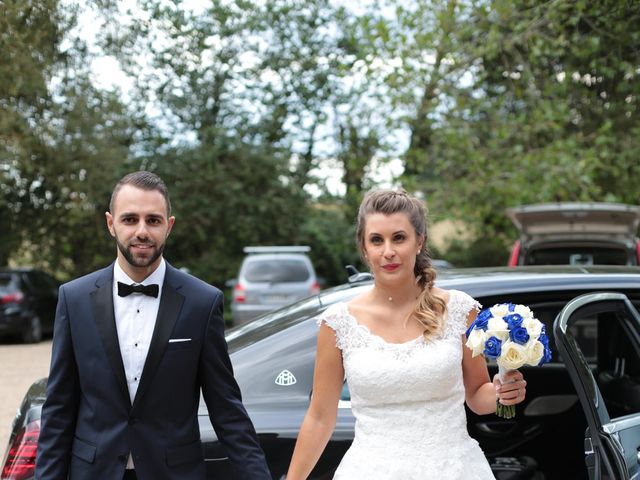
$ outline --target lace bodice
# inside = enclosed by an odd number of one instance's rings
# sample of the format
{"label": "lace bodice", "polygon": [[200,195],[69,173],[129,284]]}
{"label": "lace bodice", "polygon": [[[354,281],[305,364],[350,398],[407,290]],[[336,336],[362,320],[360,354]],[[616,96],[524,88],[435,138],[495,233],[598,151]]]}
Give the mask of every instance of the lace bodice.
{"label": "lace bodice", "polygon": [[439,479],[481,479],[494,478],[477,442],[468,436],[464,406],[464,389],[461,366],[463,350],[462,336],[465,332],[468,312],[481,305],[463,292],[450,290],[443,330],[440,334],[426,341],[422,336],[404,343],[390,343],[371,333],[367,327],[359,324],[345,303],[338,303],[329,308],[319,319],[335,331],[337,345],[342,351],[346,379],[350,389],[352,410],[356,420],[354,441],[333,479],[402,480],[433,478],[437,475]]}

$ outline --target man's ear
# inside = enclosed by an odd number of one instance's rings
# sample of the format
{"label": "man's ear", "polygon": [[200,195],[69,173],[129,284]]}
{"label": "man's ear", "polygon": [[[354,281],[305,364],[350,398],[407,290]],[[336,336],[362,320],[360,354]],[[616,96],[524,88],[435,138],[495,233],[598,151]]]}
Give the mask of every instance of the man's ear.
{"label": "man's ear", "polygon": [[107,227],[110,233],[114,238],[115,236],[115,232],[113,224],[113,217],[110,212],[106,211],[105,214]]}
{"label": "man's ear", "polygon": [[170,216],[168,219],[167,224],[168,222],[168,228],[167,232],[166,237],[168,237],[171,231],[175,221],[175,216]]}

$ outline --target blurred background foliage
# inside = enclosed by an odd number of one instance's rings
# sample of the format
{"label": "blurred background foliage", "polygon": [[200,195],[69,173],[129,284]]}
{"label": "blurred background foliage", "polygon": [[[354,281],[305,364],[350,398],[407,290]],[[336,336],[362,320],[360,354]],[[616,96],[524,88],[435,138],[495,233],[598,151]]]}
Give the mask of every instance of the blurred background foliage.
{"label": "blurred background foliage", "polygon": [[[620,0],[545,1],[531,0],[386,0],[356,3],[321,0],[200,0],[91,0],[0,0],[0,264],[29,262],[66,280],[109,263],[115,250],[103,222],[113,184],[127,172],[145,168],[159,173],[170,187],[177,223],[166,250],[169,261],[220,287],[235,274],[245,245],[310,244],[315,265],[328,286],[345,281],[344,264],[360,264],[352,238],[355,212],[364,192],[380,183],[400,186],[425,198],[433,221],[462,221],[466,233],[436,247],[434,254],[462,267],[505,263],[516,233],[504,214],[505,208],[523,203],[595,200],[640,204],[640,115],[640,2]],[[397,176],[380,179],[375,172],[390,162],[402,165]],[[325,177],[328,167],[341,171],[341,189],[332,188]],[[116,72],[95,69],[96,61],[107,58],[118,65]]]}

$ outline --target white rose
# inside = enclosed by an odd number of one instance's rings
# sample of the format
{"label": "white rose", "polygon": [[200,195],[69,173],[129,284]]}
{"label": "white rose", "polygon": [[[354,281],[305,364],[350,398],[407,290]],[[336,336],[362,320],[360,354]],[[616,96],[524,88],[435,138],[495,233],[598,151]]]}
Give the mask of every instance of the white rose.
{"label": "white rose", "polygon": [[505,369],[510,370],[518,369],[527,362],[527,352],[524,346],[518,344],[509,340],[503,343],[501,349],[501,353],[497,360],[497,364]]}
{"label": "white rose", "polygon": [[536,340],[530,340],[525,347],[527,357],[526,364],[533,366],[537,366],[542,358],[544,354],[544,345],[540,341]]}
{"label": "white rose", "polygon": [[483,330],[475,328],[470,333],[466,343],[466,346],[471,349],[473,358],[483,353],[487,336]]}
{"label": "white rose", "polygon": [[532,319],[533,317],[533,313],[530,309],[530,308],[524,305],[519,304],[515,306],[514,312],[520,315],[525,319]]}
{"label": "white rose", "polygon": [[500,304],[494,306],[490,308],[490,311],[493,317],[499,318],[503,317],[509,313],[508,306],[504,304]]}
{"label": "white rose", "polygon": [[531,338],[536,339],[540,336],[543,324],[538,320],[534,318],[523,319],[522,326],[526,329],[529,334]]}
{"label": "white rose", "polygon": [[508,340],[509,336],[509,331],[507,323],[501,318],[492,317],[494,318],[489,319],[486,333],[488,337],[494,336],[502,341]]}

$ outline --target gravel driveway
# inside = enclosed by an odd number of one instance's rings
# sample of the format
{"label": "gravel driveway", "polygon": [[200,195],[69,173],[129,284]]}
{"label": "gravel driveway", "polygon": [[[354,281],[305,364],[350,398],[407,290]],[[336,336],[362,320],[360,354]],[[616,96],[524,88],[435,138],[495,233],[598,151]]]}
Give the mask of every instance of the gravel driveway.
{"label": "gravel driveway", "polygon": [[0,344],[0,463],[4,457],[11,426],[17,410],[29,386],[36,380],[48,375],[51,352],[51,340],[47,340],[37,344],[24,345],[3,340]]}

